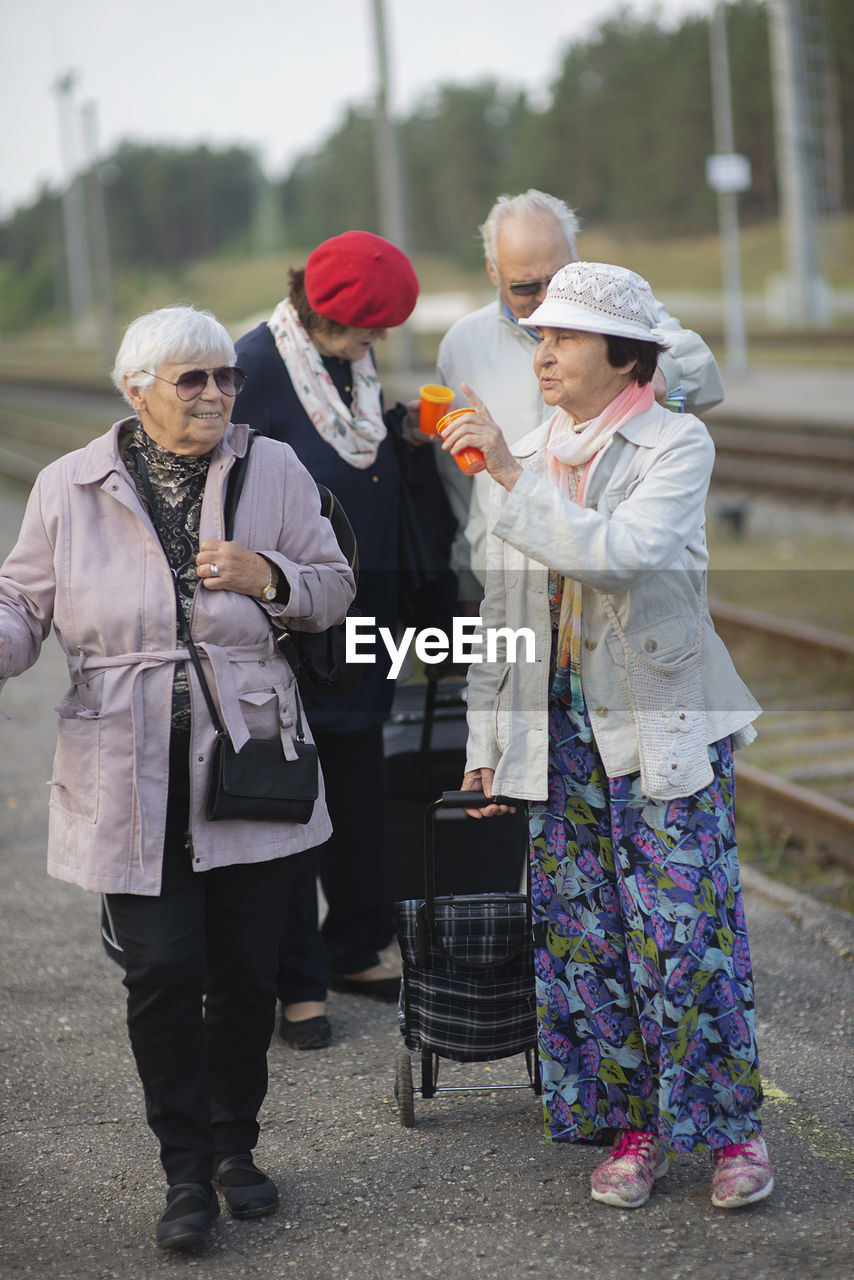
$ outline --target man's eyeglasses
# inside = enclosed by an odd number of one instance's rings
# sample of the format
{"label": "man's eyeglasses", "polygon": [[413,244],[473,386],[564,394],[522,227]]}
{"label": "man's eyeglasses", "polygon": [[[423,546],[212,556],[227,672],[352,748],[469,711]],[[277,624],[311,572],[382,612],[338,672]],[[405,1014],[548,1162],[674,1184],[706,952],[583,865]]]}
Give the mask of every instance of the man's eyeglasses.
{"label": "man's eyeglasses", "polygon": [[546,279],[515,283],[508,283],[507,286],[510,292],[517,296],[527,297],[535,295],[546,290],[550,282],[551,277]]}
{"label": "man's eyeglasses", "polygon": [[228,396],[237,396],[246,383],[246,373],[239,367],[225,366],[210,370],[198,369],[183,372],[175,382],[145,370],[139,371],[174,386],[179,399],[183,401],[191,401],[203,393],[207,385],[209,377],[213,377],[214,383],[221,394]]}

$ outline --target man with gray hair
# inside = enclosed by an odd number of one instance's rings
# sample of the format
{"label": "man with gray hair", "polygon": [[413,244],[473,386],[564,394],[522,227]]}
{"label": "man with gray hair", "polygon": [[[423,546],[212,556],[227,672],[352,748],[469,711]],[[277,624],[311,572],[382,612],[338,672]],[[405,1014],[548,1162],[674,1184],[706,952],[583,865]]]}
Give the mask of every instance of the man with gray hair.
{"label": "man with gray hair", "polygon": [[[456,321],[440,341],[437,380],[455,390],[454,407],[469,406],[460,386],[465,381],[480,396],[511,445],[542,422],[547,414],[532,365],[539,336],[524,322],[543,301],[550,278],[562,267],[579,259],[574,239],[579,227],[577,216],[561,199],[534,189],[512,197],[503,195],[495,202],[480,230],[484,245],[486,270],[499,295],[495,300]],[[683,329],[657,299],[658,327],[665,332],[669,350],[661,356],[653,387],[660,402],[673,392],[695,414],[720,403],[724,394],[719,371],[709,348],[694,331]],[[461,531],[455,544],[453,566],[460,577],[460,600],[479,600],[485,565],[486,509],[490,482],[486,472],[471,478],[464,476],[446,453],[439,465]]]}

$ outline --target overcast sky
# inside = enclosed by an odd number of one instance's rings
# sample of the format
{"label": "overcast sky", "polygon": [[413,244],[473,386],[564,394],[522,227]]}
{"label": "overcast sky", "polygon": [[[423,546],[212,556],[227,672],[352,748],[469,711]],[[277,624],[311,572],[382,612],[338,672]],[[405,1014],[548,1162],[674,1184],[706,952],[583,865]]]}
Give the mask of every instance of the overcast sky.
{"label": "overcast sky", "polygon": [[[293,159],[317,145],[341,121],[345,105],[371,101],[377,81],[372,0],[0,0],[0,217],[35,195],[43,182],[58,187],[64,175],[57,95],[53,87],[61,73],[76,73],[74,121],[83,103],[93,102],[102,153],[124,139],[184,144],[203,142],[256,146],[270,176],[283,176]],[[555,0],[549,5],[527,5],[521,0],[385,0],[386,30],[391,73],[391,109],[407,114],[433,85],[444,82],[471,83],[488,76],[544,96],[570,41],[583,38],[622,7],[675,25],[686,14],[709,14],[713,0],[584,0]]]}

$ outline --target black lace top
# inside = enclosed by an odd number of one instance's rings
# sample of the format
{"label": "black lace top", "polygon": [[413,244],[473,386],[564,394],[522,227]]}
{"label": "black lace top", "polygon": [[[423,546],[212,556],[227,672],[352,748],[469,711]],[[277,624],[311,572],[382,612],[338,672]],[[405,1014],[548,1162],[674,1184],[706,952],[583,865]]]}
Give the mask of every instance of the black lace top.
{"label": "black lace top", "polygon": [[[155,510],[149,513],[157,530],[178,586],[182,612],[189,623],[194,598],[198,585],[195,558],[199,548],[199,530],[202,499],[211,453],[199,456],[177,454],[166,450],[149,437],[138,422],[121,434],[119,442],[119,454],[133,480],[143,506],[149,508],[140,473],[139,454],[143,453],[154,497]],[[185,663],[176,665],[172,697],[172,730],[187,732],[190,727],[190,701]]]}

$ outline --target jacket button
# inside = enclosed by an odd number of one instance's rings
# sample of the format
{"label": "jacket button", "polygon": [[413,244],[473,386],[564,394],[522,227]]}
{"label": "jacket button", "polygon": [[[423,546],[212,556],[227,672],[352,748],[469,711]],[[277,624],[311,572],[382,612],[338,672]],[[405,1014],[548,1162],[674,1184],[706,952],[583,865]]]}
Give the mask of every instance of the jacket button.
{"label": "jacket button", "polygon": [[379,477],[375,475],[371,478],[373,483],[378,483]]}
{"label": "jacket button", "polygon": [[199,755],[198,758],[198,762],[203,763],[205,758],[203,755]]}
{"label": "jacket button", "polygon": [[584,647],[589,651],[595,650],[597,646],[597,642],[593,639],[588,637],[584,642]]}
{"label": "jacket button", "polygon": [[596,714],[601,717],[607,716],[608,712],[608,708],[604,706],[600,706],[596,708]]}
{"label": "jacket button", "polygon": [[648,638],[645,642],[644,647],[646,651],[651,653],[656,651],[658,647],[658,644],[656,640],[652,638]]}

